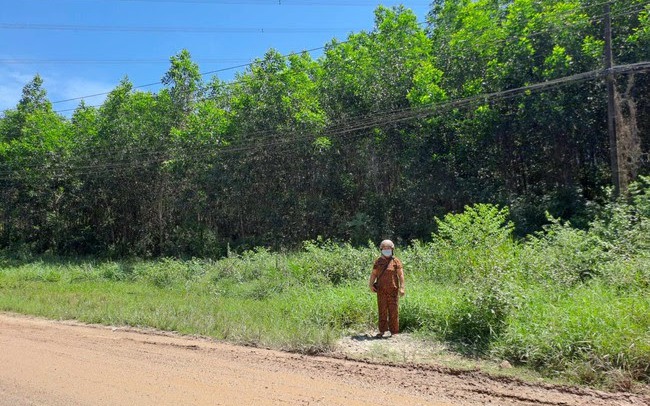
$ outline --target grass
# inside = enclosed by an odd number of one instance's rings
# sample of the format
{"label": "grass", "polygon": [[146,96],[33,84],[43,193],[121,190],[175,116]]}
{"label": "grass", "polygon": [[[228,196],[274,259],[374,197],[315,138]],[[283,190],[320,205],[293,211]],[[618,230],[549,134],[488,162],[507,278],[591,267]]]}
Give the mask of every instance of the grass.
{"label": "grass", "polygon": [[[372,321],[373,298],[357,286],[345,285],[323,290],[294,289],[268,294],[264,292],[258,280],[234,284],[230,279],[214,281],[214,274],[206,272],[201,276],[185,274],[186,280],[176,274],[162,278],[168,284],[161,287],[161,279],[149,276],[154,263],[144,263],[135,265],[134,280],[123,280],[110,270],[119,269],[122,265],[111,263],[93,266],[88,264],[70,265],[28,264],[0,271],[0,310],[30,314],[57,319],[76,319],[84,322],[117,325],[144,326],[190,334],[200,334],[239,343],[258,345],[310,353],[326,351],[345,331],[366,325]],[[180,261],[177,270],[187,270]],[[237,288],[228,290],[229,285]],[[170,261],[163,261],[167,267]]]}
{"label": "grass", "polygon": [[[408,295],[400,302],[400,329],[441,343],[466,359],[504,360],[547,376],[598,387],[625,389],[650,382],[650,225],[647,208],[620,203],[616,210],[604,211],[589,230],[578,230],[553,218],[545,230],[522,241],[513,241],[506,210],[480,204],[439,221],[440,231],[430,243],[415,242],[396,253],[405,262]],[[376,321],[376,301],[366,286],[370,265],[377,254],[375,247],[357,247],[325,241],[311,241],[298,252],[276,254],[261,248],[217,261],[207,260],[104,261],[15,259],[8,255],[0,256],[0,310],[53,318],[114,325],[142,326],[213,337],[239,343],[315,354],[330,350],[339,338],[373,329]],[[626,229],[614,234],[604,225],[613,223],[607,216],[624,216],[614,220]]]}
{"label": "grass", "polygon": [[[340,337],[374,328],[376,314],[374,296],[366,291],[364,280],[336,285],[302,287],[289,277],[284,288],[275,288],[270,295],[265,292],[260,279],[237,282],[237,277],[223,277],[223,264],[163,260],[165,261],[124,264],[115,262],[54,264],[39,262],[6,267],[0,272],[0,310],[29,314],[56,319],[76,319],[84,322],[117,325],[141,326],[213,337],[241,344],[275,348],[306,353],[318,353],[330,350]],[[409,280],[408,296],[401,301],[401,328],[429,339],[444,341],[455,352],[472,358],[505,359],[544,374],[594,386],[620,386],[620,381],[646,379],[650,353],[648,335],[650,307],[650,296],[641,290],[622,291],[597,282],[559,291],[533,287],[517,300],[517,311],[508,312],[501,332],[484,348],[462,338],[480,331],[489,331],[489,326],[481,324],[483,309],[475,303],[474,287],[423,281],[417,283]],[[160,267],[167,275],[156,279],[151,276]]]}
{"label": "grass", "polygon": [[650,324],[650,296],[641,291],[620,293],[597,281],[568,291],[558,292],[539,290],[527,296],[529,301],[516,312],[512,313],[506,323],[507,327],[493,346],[493,351],[505,358],[529,365],[536,369],[545,371],[549,374],[556,374],[561,371],[576,375],[576,381],[592,384],[603,384],[607,380],[607,371],[626,371],[632,376],[647,377],[650,360],[649,328]]}

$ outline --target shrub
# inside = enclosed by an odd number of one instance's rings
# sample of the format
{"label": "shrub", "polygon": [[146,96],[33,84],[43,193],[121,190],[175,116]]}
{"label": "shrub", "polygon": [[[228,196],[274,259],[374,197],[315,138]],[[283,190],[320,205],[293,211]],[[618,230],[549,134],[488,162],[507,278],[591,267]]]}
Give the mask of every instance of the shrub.
{"label": "shrub", "polygon": [[629,256],[650,252],[650,177],[639,176],[639,181],[632,184],[629,189],[629,196],[624,196],[613,202],[606,204],[600,211],[591,225],[590,232],[608,244],[607,247],[613,254]]}
{"label": "shrub", "polygon": [[471,352],[483,353],[488,349],[491,342],[499,337],[506,324],[506,319],[510,312],[511,306],[511,300],[507,293],[500,289],[498,285],[482,285],[465,290],[458,305],[452,309],[449,319],[449,327],[445,335],[447,340],[465,345]]}
{"label": "shrub", "polygon": [[603,242],[596,236],[586,231],[573,228],[568,222],[564,223],[549,216],[550,225],[544,226],[544,230],[529,238],[523,247],[521,259],[523,267],[526,271],[526,278],[533,282],[564,286],[570,286],[600,274],[603,265],[612,259],[605,250]]}
{"label": "shrub", "polygon": [[314,241],[306,241],[303,246],[304,251],[302,255],[297,255],[292,262],[300,265],[300,268],[309,275],[320,275],[335,285],[341,284],[353,280],[358,280],[369,275],[374,258],[377,256],[375,247],[370,246],[367,248],[354,248],[348,243],[342,244],[338,244],[328,240],[324,241],[320,240]]}
{"label": "shrub", "polygon": [[427,334],[431,334],[442,340],[447,337],[450,327],[450,317],[453,313],[454,309],[458,308],[462,299],[462,292],[463,288],[453,285],[422,283],[409,288],[407,295],[400,303],[400,330],[407,331],[420,331]]}
{"label": "shrub", "polygon": [[473,206],[466,206],[464,212],[457,214],[447,214],[442,220],[435,218],[438,229],[433,236],[434,242],[443,245],[459,248],[493,248],[508,242],[511,240],[514,225],[507,220],[509,212],[506,207],[500,209],[496,206],[489,204],[477,204]]}
{"label": "shrub", "polygon": [[489,277],[496,268],[507,271],[513,268],[517,253],[517,247],[512,238],[513,224],[507,220],[508,209],[486,204],[478,204],[471,207],[467,206],[463,213],[446,215],[443,220],[436,218],[438,226],[438,231],[432,235],[431,249],[437,253],[435,260],[438,264],[438,271],[436,277],[447,282],[452,281],[456,282]]}

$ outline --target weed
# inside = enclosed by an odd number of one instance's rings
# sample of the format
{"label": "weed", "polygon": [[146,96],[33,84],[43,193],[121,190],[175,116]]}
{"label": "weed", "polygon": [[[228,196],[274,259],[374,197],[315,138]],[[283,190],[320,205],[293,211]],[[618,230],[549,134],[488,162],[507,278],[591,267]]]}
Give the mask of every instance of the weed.
{"label": "weed", "polygon": [[[648,243],[650,206],[647,189],[641,188],[631,200],[609,204],[588,230],[577,230],[568,223],[549,218],[550,224],[544,230],[519,242],[512,239],[513,224],[508,221],[508,209],[480,204],[438,220],[438,231],[429,242],[416,241],[395,251],[405,265],[407,296],[401,299],[400,330],[433,337],[467,355],[511,361],[551,376],[561,375],[590,385],[628,389],[637,381],[650,382],[650,251]],[[57,318],[73,318],[89,322],[146,326],[215,337],[239,343],[267,346],[306,353],[327,352],[341,335],[370,330],[376,323],[376,300],[365,285],[377,251],[373,244],[358,248],[325,240],[305,241],[302,251],[274,253],[262,247],[216,261],[199,259],[181,260],[166,258],[153,261],[63,261],[0,257],[0,309]],[[409,358],[410,354],[384,354],[378,349],[374,357]]]}

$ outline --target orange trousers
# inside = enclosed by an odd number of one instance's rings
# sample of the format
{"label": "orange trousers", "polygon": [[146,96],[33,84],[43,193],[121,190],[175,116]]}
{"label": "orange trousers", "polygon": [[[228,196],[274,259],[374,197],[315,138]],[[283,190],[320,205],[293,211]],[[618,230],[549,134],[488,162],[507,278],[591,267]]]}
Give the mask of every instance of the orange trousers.
{"label": "orange trousers", "polygon": [[399,333],[399,318],[398,309],[399,295],[398,291],[392,292],[391,291],[387,292],[379,291],[377,294],[379,321],[379,332],[382,333],[389,331],[393,334]]}

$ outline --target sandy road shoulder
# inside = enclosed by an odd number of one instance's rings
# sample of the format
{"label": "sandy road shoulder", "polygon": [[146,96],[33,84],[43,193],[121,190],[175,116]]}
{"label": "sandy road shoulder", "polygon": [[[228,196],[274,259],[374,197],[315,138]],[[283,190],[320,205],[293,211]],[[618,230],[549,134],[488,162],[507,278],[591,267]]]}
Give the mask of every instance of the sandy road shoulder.
{"label": "sandy road shoulder", "polygon": [[428,366],[406,365],[383,365],[323,356],[308,356],[257,348],[236,346],[198,337],[189,337],[155,330],[80,324],[76,322],[64,322],[0,313],[0,364],[7,367],[0,369],[0,392],[14,404],[84,405],[89,404],[311,404],[346,405],[375,403],[446,405],[650,405],[649,399],[633,394],[617,394],[566,387],[526,384],[513,380],[496,379],[477,372],[462,372]]}

